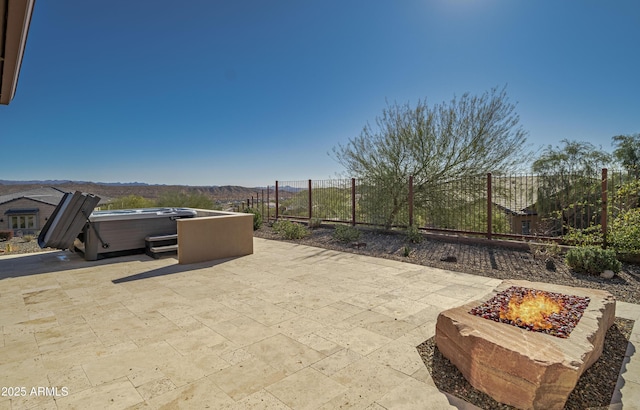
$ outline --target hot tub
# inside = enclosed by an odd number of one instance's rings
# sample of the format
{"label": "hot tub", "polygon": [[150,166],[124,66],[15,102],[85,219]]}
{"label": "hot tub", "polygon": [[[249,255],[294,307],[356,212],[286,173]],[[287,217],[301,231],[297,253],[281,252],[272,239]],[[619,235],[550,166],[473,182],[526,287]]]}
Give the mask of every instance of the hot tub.
{"label": "hot tub", "polygon": [[81,252],[86,260],[96,260],[100,258],[144,251],[145,247],[145,238],[149,236],[166,235],[177,235],[177,219],[184,218],[192,218],[196,216],[196,211],[189,208],[154,208],[101,211],[93,211],[100,198],[93,195],[77,192],[66,194],[41,232],[38,239],[40,247],[51,247]]}

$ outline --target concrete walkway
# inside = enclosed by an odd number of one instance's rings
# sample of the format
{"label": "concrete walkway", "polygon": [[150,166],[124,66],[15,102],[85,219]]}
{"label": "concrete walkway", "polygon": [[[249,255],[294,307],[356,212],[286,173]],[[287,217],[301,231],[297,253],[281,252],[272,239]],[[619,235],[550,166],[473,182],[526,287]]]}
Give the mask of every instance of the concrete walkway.
{"label": "concrete walkway", "polygon": [[[312,409],[356,408],[375,409],[476,408],[438,391],[414,347],[434,335],[436,315],[442,310],[483,296],[499,284],[498,280],[387,260],[255,238],[255,254],[222,262],[179,266],[173,258],[154,260],[142,254],[88,263],[69,251],[0,258],[0,409],[36,408],[41,409],[235,408]],[[640,360],[634,348],[640,343],[640,327],[636,324],[612,408],[632,408],[640,402]],[[640,320],[640,306],[618,302],[617,316]]]}

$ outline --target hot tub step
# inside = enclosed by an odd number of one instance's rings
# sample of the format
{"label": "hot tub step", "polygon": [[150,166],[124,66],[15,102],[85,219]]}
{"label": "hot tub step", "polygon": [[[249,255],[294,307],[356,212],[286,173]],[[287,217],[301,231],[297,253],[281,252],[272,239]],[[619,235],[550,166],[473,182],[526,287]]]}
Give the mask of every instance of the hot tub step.
{"label": "hot tub step", "polygon": [[177,252],[178,248],[177,239],[177,234],[171,234],[169,235],[165,235],[149,236],[145,238],[145,253],[151,257],[158,259],[162,253],[173,253]]}

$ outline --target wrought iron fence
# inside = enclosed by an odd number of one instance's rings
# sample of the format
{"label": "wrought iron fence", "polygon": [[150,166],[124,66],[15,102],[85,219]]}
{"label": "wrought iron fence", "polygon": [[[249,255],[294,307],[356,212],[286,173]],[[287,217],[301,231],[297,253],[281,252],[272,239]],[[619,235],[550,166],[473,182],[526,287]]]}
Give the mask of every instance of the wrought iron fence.
{"label": "wrought iron fence", "polygon": [[608,222],[626,209],[639,206],[638,190],[620,190],[626,182],[639,179],[627,172],[603,169],[600,175],[487,175],[432,182],[416,181],[411,176],[405,183],[386,186],[378,181],[359,179],[346,179],[291,181],[276,181],[274,189],[268,188],[266,200],[263,192],[255,200],[247,201],[247,206],[258,207],[267,220],[281,218],[311,219],[386,227],[403,227],[414,225],[425,230],[503,237],[559,237],[571,230],[598,227],[605,233]]}

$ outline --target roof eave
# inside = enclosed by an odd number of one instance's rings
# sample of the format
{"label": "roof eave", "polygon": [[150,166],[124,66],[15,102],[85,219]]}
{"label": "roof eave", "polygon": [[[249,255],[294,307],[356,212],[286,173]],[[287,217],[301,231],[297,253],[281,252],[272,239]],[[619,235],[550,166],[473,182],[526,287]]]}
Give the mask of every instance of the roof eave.
{"label": "roof eave", "polygon": [[0,104],[8,105],[14,97],[16,90],[21,66],[29,30],[33,9],[35,4],[35,0],[0,0],[0,39]]}

